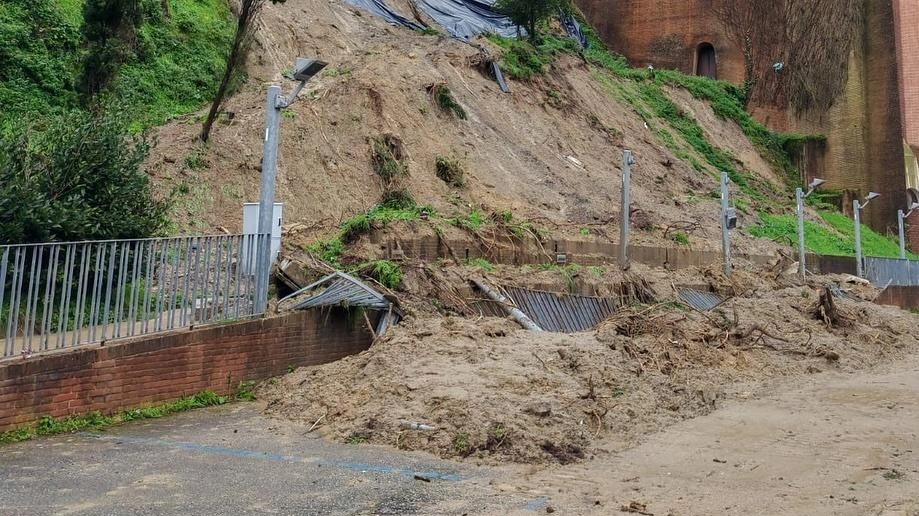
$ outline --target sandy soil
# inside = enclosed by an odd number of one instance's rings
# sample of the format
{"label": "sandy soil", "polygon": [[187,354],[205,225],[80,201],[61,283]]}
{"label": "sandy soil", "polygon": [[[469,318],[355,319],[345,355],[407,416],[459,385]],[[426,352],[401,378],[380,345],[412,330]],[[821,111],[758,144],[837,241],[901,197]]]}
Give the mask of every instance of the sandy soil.
{"label": "sandy soil", "polygon": [[725,407],[709,415],[675,425],[628,451],[600,456],[588,463],[527,473],[516,470],[509,472],[504,490],[546,495],[548,504],[561,514],[610,514],[626,508],[646,514],[683,516],[721,514],[916,516],[919,512],[919,443],[916,432],[919,421],[919,356],[911,355],[863,373],[847,374],[831,371],[781,383],[735,386]]}

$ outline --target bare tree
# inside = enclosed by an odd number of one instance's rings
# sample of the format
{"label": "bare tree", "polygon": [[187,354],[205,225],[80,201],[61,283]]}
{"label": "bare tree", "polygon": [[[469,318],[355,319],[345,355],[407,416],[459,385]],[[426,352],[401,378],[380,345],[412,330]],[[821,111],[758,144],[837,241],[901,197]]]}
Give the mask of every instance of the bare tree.
{"label": "bare tree", "polygon": [[[217,117],[224,102],[233,78],[244,62],[255,33],[258,17],[267,0],[241,0],[237,22],[237,26],[232,46],[227,58],[224,74],[213,101],[209,112],[203,126],[200,138],[204,143],[208,141],[213,124]],[[286,0],[269,0],[274,4],[282,3]]]}

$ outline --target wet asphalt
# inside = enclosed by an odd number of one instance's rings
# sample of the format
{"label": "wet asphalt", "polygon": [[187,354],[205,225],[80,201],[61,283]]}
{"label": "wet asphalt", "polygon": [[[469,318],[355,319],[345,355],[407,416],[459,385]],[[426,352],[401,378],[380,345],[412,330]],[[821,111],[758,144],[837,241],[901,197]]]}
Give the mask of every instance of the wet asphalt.
{"label": "wet asphalt", "polygon": [[529,514],[545,513],[544,503],[538,498],[499,490],[501,470],[440,460],[429,455],[409,453],[365,444],[337,444],[306,433],[307,428],[263,417],[257,403],[241,403],[192,411],[162,419],[130,423],[101,432],[68,434],[0,447],[0,516],[207,515],[432,515]]}

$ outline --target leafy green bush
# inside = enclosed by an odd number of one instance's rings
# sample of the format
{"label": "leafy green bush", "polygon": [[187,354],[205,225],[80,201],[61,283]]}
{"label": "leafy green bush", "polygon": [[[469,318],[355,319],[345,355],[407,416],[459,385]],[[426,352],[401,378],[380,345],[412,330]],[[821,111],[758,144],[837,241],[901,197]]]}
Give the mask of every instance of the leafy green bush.
{"label": "leafy green bush", "polygon": [[387,260],[379,260],[364,264],[358,267],[357,271],[374,279],[387,288],[393,290],[399,288],[402,282],[403,275],[401,267],[397,263]]}
{"label": "leafy green bush", "polygon": [[55,118],[43,132],[34,127],[24,127],[18,136],[0,133],[0,241],[17,243],[78,240],[143,238],[159,234],[166,226],[167,203],[154,197],[150,189],[148,175],[141,169],[149,151],[149,142],[145,134],[127,137],[127,122],[117,115],[117,107],[95,116],[77,110]]}

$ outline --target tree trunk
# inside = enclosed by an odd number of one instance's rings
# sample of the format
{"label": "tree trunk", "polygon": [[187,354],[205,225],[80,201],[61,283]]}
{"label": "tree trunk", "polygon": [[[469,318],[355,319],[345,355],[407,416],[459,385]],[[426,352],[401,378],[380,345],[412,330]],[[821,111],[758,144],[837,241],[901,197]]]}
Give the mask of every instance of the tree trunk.
{"label": "tree trunk", "polygon": [[165,18],[170,18],[171,16],[168,0],[161,0],[161,9],[162,13]]}
{"label": "tree trunk", "polygon": [[225,71],[207,117],[203,125],[200,138],[204,143],[208,141],[213,124],[218,116],[229,87],[230,82],[245,52],[245,44],[248,37],[249,28],[253,20],[257,7],[261,3],[251,0],[244,0],[238,21],[233,45],[227,59]]}

